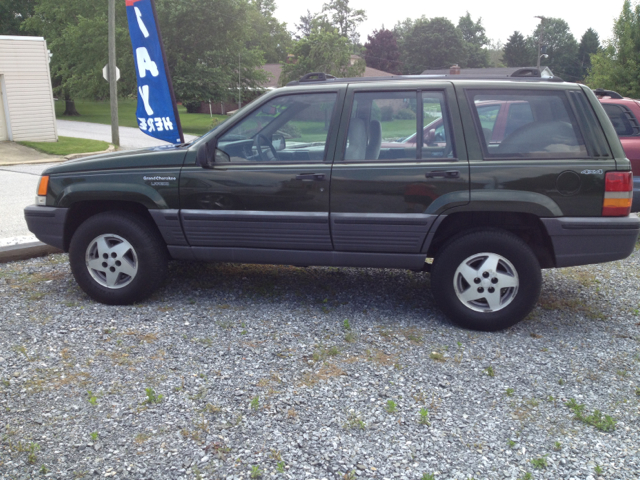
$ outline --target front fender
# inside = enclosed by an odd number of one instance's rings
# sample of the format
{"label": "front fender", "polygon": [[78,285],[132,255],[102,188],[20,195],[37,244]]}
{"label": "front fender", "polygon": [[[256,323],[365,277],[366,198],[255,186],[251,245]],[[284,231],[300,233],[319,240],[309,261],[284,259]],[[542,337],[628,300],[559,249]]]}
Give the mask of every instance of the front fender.
{"label": "front fender", "polygon": [[134,202],[142,205],[148,209],[158,209],[179,208],[179,167],[169,169],[151,169],[143,171],[136,169],[116,173],[110,172],[93,174],[67,175],[51,175],[49,183],[49,190],[47,196],[47,205],[65,208],[79,202],[114,201]]}

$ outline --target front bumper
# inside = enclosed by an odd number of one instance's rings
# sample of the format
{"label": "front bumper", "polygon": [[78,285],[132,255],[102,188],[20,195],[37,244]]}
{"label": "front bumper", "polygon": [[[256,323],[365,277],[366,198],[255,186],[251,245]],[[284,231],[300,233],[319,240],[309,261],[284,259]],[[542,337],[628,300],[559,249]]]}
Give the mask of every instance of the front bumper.
{"label": "front bumper", "polygon": [[555,254],[556,267],[565,267],[606,262],[623,259],[629,256],[633,251],[640,232],[640,219],[636,214],[632,214],[627,217],[579,217],[545,218],[541,219],[547,230],[552,242]]}
{"label": "front bumper", "polygon": [[24,209],[25,220],[30,231],[42,242],[65,251],[64,244],[64,229],[69,208],[48,207],[32,205]]}

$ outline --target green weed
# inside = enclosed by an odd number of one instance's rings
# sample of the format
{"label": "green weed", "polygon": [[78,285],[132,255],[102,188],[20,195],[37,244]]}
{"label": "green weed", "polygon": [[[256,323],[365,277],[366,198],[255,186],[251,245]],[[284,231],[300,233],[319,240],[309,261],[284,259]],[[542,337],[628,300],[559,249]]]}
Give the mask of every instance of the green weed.
{"label": "green weed", "polygon": [[545,456],[537,458],[532,459],[531,462],[534,468],[539,469],[543,469],[547,467],[548,466],[547,461],[546,454]]}
{"label": "green weed", "polygon": [[251,401],[250,405],[252,410],[258,410],[259,406],[259,397],[257,394]]}
{"label": "green weed", "polygon": [[397,406],[396,402],[392,400],[388,400],[386,404],[385,409],[388,413],[395,413],[397,410]]}
{"label": "green weed", "polygon": [[161,394],[157,395],[153,389],[154,388],[145,388],[145,393],[147,397],[147,399],[142,403],[149,404],[156,404],[161,403],[164,397],[165,396]]}
{"label": "green weed", "polygon": [[255,479],[262,477],[263,472],[259,467],[258,465],[253,465],[251,468],[250,478]]}
{"label": "green weed", "polygon": [[430,426],[429,415],[428,409],[424,407],[422,407],[419,412],[420,418],[419,417],[419,422],[420,424]]}
{"label": "green weed", "polygon": [[493,377],[495,376],[495,372],[492,366],[489,366],[485,368],[484,371],[489,377]]}
{"label": "green weed", "polygon": [[607,432],[615,429],[617,421],[608,415],[604,415],[598,410],[594,410],[592,414],[585,416],[584,411],[585,408],[584,404],[579,404],[572,398],[564,404],[574,412],[574,419],[578,420],[586,424],[593,426],[599,430]]}

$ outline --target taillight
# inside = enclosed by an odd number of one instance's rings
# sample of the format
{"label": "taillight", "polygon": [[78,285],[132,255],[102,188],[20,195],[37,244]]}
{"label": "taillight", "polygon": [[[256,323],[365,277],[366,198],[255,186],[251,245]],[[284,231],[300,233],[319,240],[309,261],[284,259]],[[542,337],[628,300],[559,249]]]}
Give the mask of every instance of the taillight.
{"label": "taillight", "polygon": [[607,172],[605,179],[605,190],[602,213],[603,216],[628,216],[630,212],[633,198],[633,174],[630,172]]}

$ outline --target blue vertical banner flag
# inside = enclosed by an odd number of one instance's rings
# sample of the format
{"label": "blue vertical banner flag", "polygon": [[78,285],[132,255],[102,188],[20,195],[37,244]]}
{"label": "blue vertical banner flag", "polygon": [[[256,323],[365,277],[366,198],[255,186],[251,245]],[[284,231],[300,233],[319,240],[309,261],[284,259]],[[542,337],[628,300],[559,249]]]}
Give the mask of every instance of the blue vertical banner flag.
{"label": "blue vertical banner flag", "polygon": [[136,69],[138,92],[138,98],[136,114],[140,130],[150,136],[172,143],[185,143],[178,114],[161,38],[157,24],[153,0],[125,0],[130,35]]}

